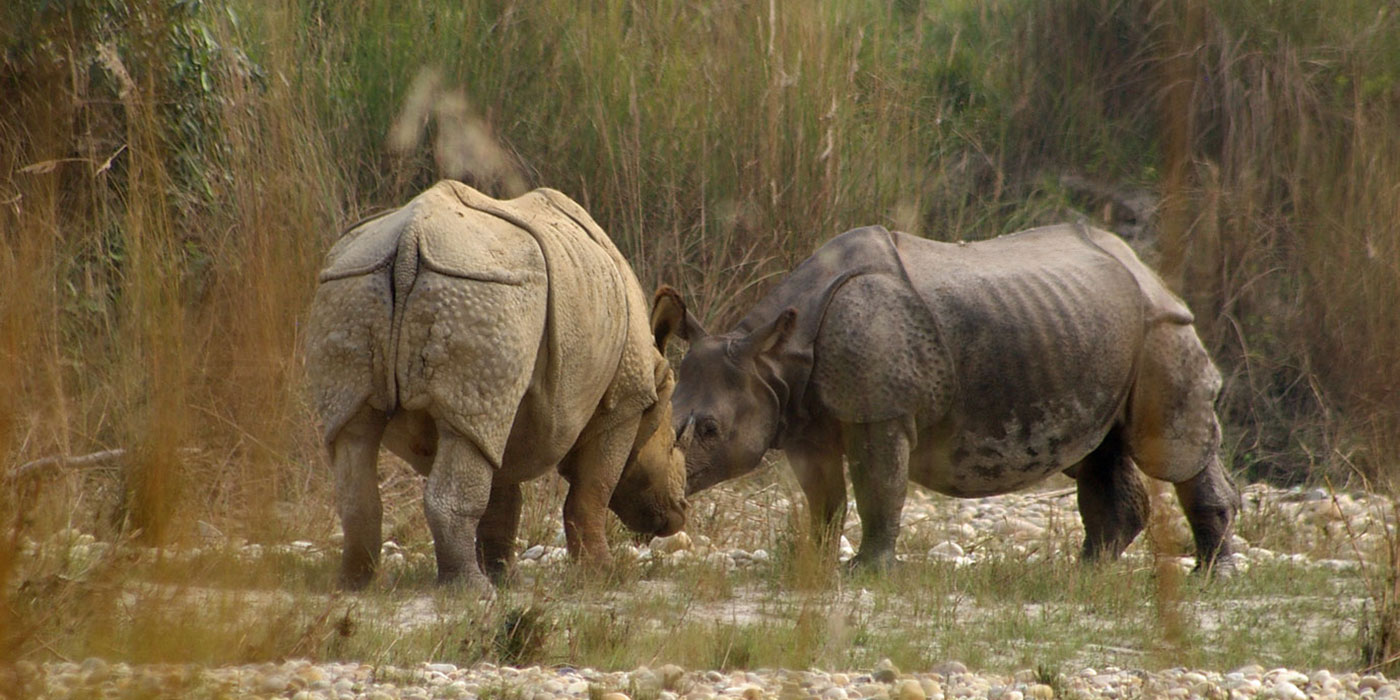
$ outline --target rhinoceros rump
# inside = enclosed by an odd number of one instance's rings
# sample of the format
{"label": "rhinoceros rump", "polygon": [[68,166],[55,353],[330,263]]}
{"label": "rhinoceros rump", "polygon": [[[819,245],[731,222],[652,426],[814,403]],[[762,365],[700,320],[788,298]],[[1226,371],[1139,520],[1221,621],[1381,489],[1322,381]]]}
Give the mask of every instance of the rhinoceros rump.
{"label": "rhinoceros rump", "polygon": [[673,335],[689,342],[673,398],[673,414],[692,493],[755,469],[766,449],[783,449],[807,497],[817,532],[830,540],[844,521],[846,494],[842,457],[847,460],[864,535],[854,564],[883,567],[892,560],[908,480],[952,496],[973,497],[1009,492],[1063,471],[1077,479],[1079,508],[1085,526],[1084,559],[1116,558],[1142,529],[1149,509],[1146,491],[1133,468],[1174,485],[1193,531],[1201,568],[1228,563],[1230,531],[1240,498],[1218,459],[1220,431],[1213,404],[1222,381],[1193,329],[1191,313],[1116,235],[1085,227],[1062,224],[966,245],[935,242],[875,227],[852,230],[830,241],[792,271],[729,333],[708,336],[673,289],[658,290],[652,324],[660,347]]}
{"label": "rhinoceros rump", "polygon": [[674,384],[670,367],[654,345],[647,321],[647,300],[629,266],[603,232],[579,206],[557,191],[537,190],[510,201],[496,201],[460,183],[444,181],[402,207],[356,225],[339,240],[328,255],[311,310],[307,354],[310,383],[332,461],[339,513],[345,537],[341,571],[342,585],[361,588],[372,577],[381,545],[381,511],[376,464],[380,441],[427,477],[424,502],[435,545],[439,581],[488,586],[484,574],[499,575],[510,560],[522,505],[520,484],[556,468],[571,485],[563,508],[569,551],[598,561],[607,559],[603,507],[611,507],[631,529],[669,535],[684,525],[684,462],[674,446],[669,397]]}

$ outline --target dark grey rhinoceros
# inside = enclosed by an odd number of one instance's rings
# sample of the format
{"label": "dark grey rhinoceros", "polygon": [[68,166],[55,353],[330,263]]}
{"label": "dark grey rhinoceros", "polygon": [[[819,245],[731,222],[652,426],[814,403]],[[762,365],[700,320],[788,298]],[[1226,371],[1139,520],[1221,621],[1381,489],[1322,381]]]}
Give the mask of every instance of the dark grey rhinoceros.
{"label": "dark grey rhinoceros", "polygon": [[847,458],[863,535],[854,564],[883,567],[892,561],[908,479],[949,496],[977,497],[1014,491],[1062,471],[1077,479],[1079,509],[1085,526],[1084,559],[1117,558],[1143,528],[1148,512],[1148,496],[1134,469],[1173,484],[1195,537],[1199,567],[1229,566],[1230,534],[1240,497],[1217,457],[1221,434],[1213,405],[1222,381],[1192,326],[1192,314],[1118,236],[1084,226],[1059,224],[976,243],[945,244],[871,226],[839,235],[798,266],[728,333],[709,336],[671,288],[658,290],[651,323],[660,347],[673,335],[689,342],[672,401],[678,443],[686,453],[688,494],[754,470],[767,449],[783,449],[808,499],[815,527],[830,540],[844,520],[846,496],[842,456]]}

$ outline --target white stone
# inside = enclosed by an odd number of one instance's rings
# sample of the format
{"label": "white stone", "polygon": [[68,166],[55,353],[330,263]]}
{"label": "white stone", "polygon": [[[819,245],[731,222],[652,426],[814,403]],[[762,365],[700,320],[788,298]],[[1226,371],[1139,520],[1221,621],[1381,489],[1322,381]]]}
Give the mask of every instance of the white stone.
{"label": "white stone", "polygon": [[888,658],[883,658],[875,666],[871,674],[873,679],[881,683],[893,683],[898,677],[900,673],[900,669]]}
{"label": "white stone", "polygon": [[965,553],[962,547],[956,543],[951,541],[943,541],[931,548],[928,552],[928,557],[946,560],[953,560],[964,556]]}
{"label": "white stone", "polygon": [[290,682],[286,676],[278,674],[263,676],[259,681],[258,686],[261,692],[270,693],[279,693],[286,689]]}
{"label": "white stone", "polygon": [[1055,692],[1052,686],[1037,683],[1029,686],[1026,692],[1027,697],[1037,700],[1052,700],[1055,696]]}
{"label": "white stone", "polygon": [[1354,560],[1332,559],[1317,560],[1316,564],[1322,567],[1335,572],[1343,572],[1352,570],[1360,567],[1360,562]]}
{"label": "white stone", "polygon": [[1271,690],[1274,697],[1284,700],[1307,700],[1307,694],[1300,690],[1297,686],[1290,682],[1285,680],[1281,680],[1274,685]]}
{"label": "white stone", "polygon": [[710,552],[704,559],[706,565],[718,570],[726,573],[732,570],[735,566],[735,562],[726,554],[722,552]]}
{"label": "white stone", "polygon": [[894,696],[895,700],[925,700],[928,696],[920,682],[911,679],[899,682],[895,688]]}
{"label": "white stone", "polygon": [[667,554],[688,550],[692,548],[693,544],[691,537],[683,530],[667,537],[655,537],[650,542],[649,547],[653,552]]}

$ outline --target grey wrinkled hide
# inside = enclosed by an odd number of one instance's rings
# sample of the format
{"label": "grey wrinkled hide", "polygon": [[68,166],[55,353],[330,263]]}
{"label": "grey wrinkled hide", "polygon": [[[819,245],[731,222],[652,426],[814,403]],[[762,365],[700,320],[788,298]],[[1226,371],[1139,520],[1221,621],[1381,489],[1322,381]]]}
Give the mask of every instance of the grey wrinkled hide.
{"label": "grey wrinkled hide", "polygon": [[691,492],[756,468],[765,449],[784,449],[808,497],[816,526],[834,533],[844,516],[845,490],[840,457],[846,457],[864,532],[856,563],[882,566],[892,559],[907,479],[950,496],[973,497],[1012,492],[1064,470],[1078,479],[1086,558],[1116,557],[1141,530],[1147,516],[1147,495],[1132,465],[1149,476],[1174,483],[1195,533],[1201,565],[1210,566],[1228,554],[1228,535],[1239,498],[1217,460],[1220,432],[1213,406],[1221,381],[1192,327],[1191,313],[1118,237],[1105,231],[1062,224],[968,244],[939,243],[871,226],[837,236],[791,272],[729,333],[708,337],[687,315],[678,295],[659,293],[652,323],[659,335],[691,336],[673,402],[676,425],[686,452]]}
{"label": "grey wrinkled hide", "polygon": [[624,258],[585,212],[561,193],[540,189],[510,201],[496,201],[462,184],[444,180],[400,208],[357,224],[329,252],[311,311],[307,345],[308,376],[335,472],[338,504],[346,538],[341,574],[344,585],[362,587],[372,575],[380,546],[380,509],[375,462],[380,441],[428,477],[424,502],[436,547],[440,581],[461,580],[484,587],[483,573],[500,574],[509,558],[521,509],[519,484],[556,468],[571,483],[564,519],[571,552],[606,559],[601,510],[611,506],[629,527],[647,532],[673,532],[684,522],[683,468],[670,423],[671,369],[652,344],[646,299]]}

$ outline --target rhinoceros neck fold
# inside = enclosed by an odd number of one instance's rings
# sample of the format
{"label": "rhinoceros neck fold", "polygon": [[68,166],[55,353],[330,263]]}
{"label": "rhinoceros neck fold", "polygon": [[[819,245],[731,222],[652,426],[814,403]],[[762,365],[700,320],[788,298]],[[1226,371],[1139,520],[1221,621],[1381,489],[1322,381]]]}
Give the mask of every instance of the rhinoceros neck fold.
{"label": "rhinoceros neck fold", "polygon": [[767,371],[761,375],[779,402],[778,429],[770,447],[780,447],[787,436],[800,432],[811,419],[808,390],[815,357],[816,338],[822,329],[830,301],[846,283],[865,274],[884,273],[907,279],[891,233],[882,226],[872,226],[852,230],[838,235],[801,263],[775,287],[741,320],[731,333],[743,335],[770,322],[790,307],[797,310],[796,328],[776,360],[767,363]]}

